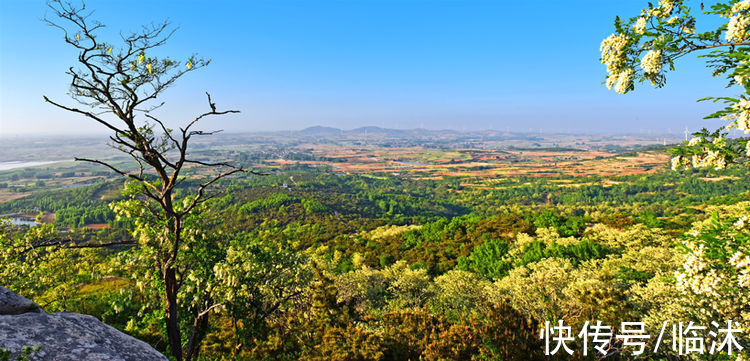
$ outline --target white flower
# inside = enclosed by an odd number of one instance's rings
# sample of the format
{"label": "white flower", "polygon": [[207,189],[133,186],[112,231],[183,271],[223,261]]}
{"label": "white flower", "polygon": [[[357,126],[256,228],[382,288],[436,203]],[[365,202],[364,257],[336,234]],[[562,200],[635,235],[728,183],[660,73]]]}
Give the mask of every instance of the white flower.
{"label": "white flower", "polygon": [[702,167],[703,163],[703,161],[702,156],[697,155],[693,155],[691,161],[692,159],[692,165],[694,168],[698,168]]}
{"label": "white flower", "polygon": [[723,156],[718,158],[713,162],[713,164],[715,169],[725,169],[727,165],[727,162],[725,157]]}
{"label": "white flower", "polygon": [[[745,287],[750,286],[750,257],[746,255],[739,251],[738,251],[732,255],[729,260],[730,265],[739,270],[738,281],[738,285],[741,287]],[[747,216],[744,216],[745,225],[742,226],[747,226]]]}
{"label": "white flower", "polygon": [[680,156],[676,156],[671,159],[671,169],[673,170],[677,170],[680,166],[682,162],[682,157]]}
{"label": "white flower", "polygon": [[667,20],[667,24],[671,25],[677,22],[680,19],[676,16],[675,16],[671,17],[671,18]]}
{"label": "white flower", "polygon": [[617,74],[611,74],[607,77],[606,81],[606,85],[608,89],[612,89],[613,85],[614,86],[618,79],[619,75]]}
{"label": "white flower", "polygon": [[750,25],[750,17],[744,14],[737,14],[731,18],[727,26],[726,39],[731,42],[742,42],[748,38],[748,28]]}
{"label": "white flower", "polygon": [[735,266],[739,266],[742,261],[744,257],[744,255],[740,252],[738,251],[731,256],[729,260],[730,265]]}
{"label": "white flower", "polygon": [[700,144],[702,140],[702,138],[698,137],[693,137],[688,143],[689,146],[695,146]]}
{"label": "white flower", "polygon": [[636,23],[633,27],[635,32],[639,34],[644,34],[647,23],[647,18],[643,17],[639,17]]}
{"label": "white flower", "polygon": [[742,130],[746,133],[750,133],[750,101],[745,99],[741,99],[731,107],[736,111],[734,113],[724,117],[721,119],[729,120],[734,121],[726,127],[729,129],[734,129],[734,128]]}
{"label": "white flower", "polygon": [[622,64],[624,60],[625,52],[629,39],[625,34],[613,34],[602,41],[600,48],[601,52],[601,62],[607,66],[607,70],[609,74],[619,73]]}
{"label": "white flower", "polygon": [[629,68],[619,73],[618,78],[617,84],[615,86],[615,92],[622,94],[626,93],[631,84],[631,78],[634,73],[633,69]]}
{"label": "white flower", "polygon": [[734,225],[735,229],[740,230],[744,229],[748,224],[748,216],[743,216],[736,221]]}
{"label": "white flower", "polygon": [[741,11],[745,11],[749,9],[750,9],[750,0],[745,0],[737,3],[732,7],[732,13],[736,13]]}
{"label": "white flower", "polygon": [[711,168],[722,169],[726,168],[727,163],[726,156],[722,154],[718,151],[711,150],[706,153],[699,155],[693,155],[692,160],[692,166],[695,168]]}
{"label": "white flower", "polygon": [[738,278],[738,285],[741,287],[745,287],[750,286],[750,267],[746,268],[744,268],[740,273],[739,277]]}
{"label": "white flower", "polygon": [[661,0],[659,1],[660,7],[656,9],[655,10],[655,15],[656,15],[662,18],[665,18],[672,14],[672,13],[674,6],[674,0]]}
{"label": "white flower", "polygon": [[641,62],[641,68],[647,73],[652,73],[650,74],[658,73],[661,69],[661,50],[650,50],[643,58]]}

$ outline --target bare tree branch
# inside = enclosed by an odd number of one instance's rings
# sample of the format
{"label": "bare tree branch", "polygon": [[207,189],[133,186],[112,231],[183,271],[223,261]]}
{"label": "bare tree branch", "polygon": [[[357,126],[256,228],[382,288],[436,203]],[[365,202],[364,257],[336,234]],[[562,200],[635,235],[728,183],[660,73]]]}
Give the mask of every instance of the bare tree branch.
{"label": "bare tree branch", "polygon": [[97,121],[98,122],[103,125],[119,134],[119,133],[123,133],[125,132],[107,122],[90,112],[85,111],[75,108],[71,108],[57,103],[51,100],[48,97],[44,96],[43,97],[45,101],[65,110],[76,113],[82,114]]}
{"label": "bare tree branch", "polygon": [[[189,359],[197,354],[198,345],[204,334],[209,312],[214,306],[196,313],[196,321],[191,332],[187,354],[183,348],[183,337],[179,326],[178,293],[183,285],[183,269],[179,261],[185,248],[184,223],[186,218],[196,211],[196,206],[212,197],[206,191],[219,180],[238,173],[263,174],[258,172],[231,165],[227,162],[213,162],[197,160],[188,155],[190,142],[193,136],[213,135],[220,131],[203,131],[192,129],[202,119],[211,116],[239,113],[238,109],[219,111],[210,94],[206,92],[209,110],[198,115],[177,131],[169,130],[164,120],[152,112],[162,107],[163,102],[153,105],[164,91],[184,75],[208,65],[210,60],[202,59],[193,54],[185,63],[168,58],[153,57],[150,51],[165,44],[176,31],[167,21],[144,26],[140,31],[128,34],[120,33],[121,46],[117,49],[97,37],[97,31],[105,26],[89,19],[91,13],[60,0],[50,0],[47,5],[64,24],[45,18],[47,23],[63,32],[65,42],[78,51],[78,67],[72,67],[66,72],[70,77],[70,96],[87,109],[81,109],[60,104],[44,97],[45,101],[59,108],[91,118],[113,132],[110,136],[111,146],[127,154],[138,166],[138,170],[126,171],[108,162],[96,159],[80,158],[74,159],[101,165],[137,183],[144,198],[136,198],[150,214],[165,236],[158,236],[148,240],[145,246],[154,248],[154,266],[162,278],[167,338],[171,355],[176,360]],[[187,189],[186,197],[176,191],[178,186],[184,186],[181,173],[187,164],[222,170],[192,189]],[[53,241],[43,246],[63,246],[61,242]],[[74,245],[82,248],[94,245]],[[142,114],[146,120],[136,117]]]}

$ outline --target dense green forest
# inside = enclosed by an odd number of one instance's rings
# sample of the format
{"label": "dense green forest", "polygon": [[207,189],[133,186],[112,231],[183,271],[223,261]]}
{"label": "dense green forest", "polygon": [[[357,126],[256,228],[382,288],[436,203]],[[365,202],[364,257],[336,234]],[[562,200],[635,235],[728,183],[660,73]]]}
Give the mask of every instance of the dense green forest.
{"label": "dense green forest", "polygon": [[[201,359],[309,360],[544,359],[539,333],[540,322],[561,320],[579,328],[585,321],[598,320],[614,325],[624,321],[644,321],[651,329],[667,319],[706,320],[694,314],[697,305],[677,289],[676,275],[687,254],[683,250],[684,235],[712,219],[733,222],[750,209],[749,176],[744,169],[664,171],[650,174],[609,177],[607,185],[597,176],[497,180],[492,187],[463,186],[450,177],[431,181],[391,175],[342,175],[314,169],[293,167],[264,176],[243,176],[222,180],[207,204],[200,228],[212,237],[206,248],[190,257],[210,257],[217,252],[223,254],[221,262],[198,261],[211,267],[190,272],[212,272],[212,277],[187,276],[188,291],[180,297],[212,287],[233,302],[217,307],[200,354]],[[121,194],[122,181],[113,180],[73,189],[39,191],[27,197],[0,203],[0,212],[55,212],[54,224],[29,228],[4,228],[2,281],[52,311],[64,310],[90,314],[165,351],[161,309],[146,284],[149,274],[141,269],[141,257],[126,245],[104,248],[39,248],[19,254],[17,246],[57,237],[73,237],[78,244],[114,242],[132,238],[133,221],[116,216],[110,204],[128,198]],[[90,223],[106,223],[110,226],[97,230],[82,228]]]}

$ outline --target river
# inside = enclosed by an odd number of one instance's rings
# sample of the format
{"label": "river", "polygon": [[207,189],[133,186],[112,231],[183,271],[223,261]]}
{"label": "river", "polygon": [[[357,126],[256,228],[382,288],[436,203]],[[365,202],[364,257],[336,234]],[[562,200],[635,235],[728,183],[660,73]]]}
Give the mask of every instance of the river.
{"label": "river", "polygon": [[57,163],[61,161],[32,161],[30,162],[12,161],[9,162],[0,162],[0,171],[2,171],[20,168],[30,167],[48,164]]}

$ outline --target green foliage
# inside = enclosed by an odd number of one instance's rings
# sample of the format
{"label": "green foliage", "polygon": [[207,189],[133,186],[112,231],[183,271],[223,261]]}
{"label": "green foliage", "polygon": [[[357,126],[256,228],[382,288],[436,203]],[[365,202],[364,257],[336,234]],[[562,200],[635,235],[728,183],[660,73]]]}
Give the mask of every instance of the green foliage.
{"label": "green foliage", "polygon": [[380,266],[384,268],[391,265],[394,261],[394,257],[393,256],[388,254],[384,254],[379,257],[379,262]]}
{"label": "green foliage", "polygon": [[478,246],[473,249],[471,254],[467,257],[460,257],[458,260],[457,268],[462,270],[473,271],[478,273],[488,278],[501,278],[505,276],[509,270],[513,267],[512,263],[504,259],[508,252],[509,248],[508,242],[500,240],[490,240]]}
{"label": "green foliage", "polygon": [[554,243],[550,244],[546,244],[540,241],[535,241],[525,246],[520,259],[516,264],[522,266],[531,263],[537,262],[545,258],[554,257],[568,259],[575,265],[588,260],[604,258],[609,252],[605,247],[598,243],[584,240],[575,244],[565,246]]}
{"label": "green foliage", "polygon": [[254,201],[250,203],[244,205],[238,209],[242,212],[249,213],[256,212],[260,210],[276,210],[280,208],[300,201],[299,197],[292,196],[286,193],[276,193],[266,198]]}
{"label": "green foliage", "polygon": [[302,203],[302,204],[305,210],[306,214],[313,214],[324,213],[330,210],[327,207],[321,203],[314,200],[304,199],[303,198]]}
{"label": "green foliage", "polygon": [[586,226],[586,220],[581,217],[564,217],[554,213],[552,210],[545,210],[535,215],[534,223],[537,228],[547,228],[551,227],[557,229],[560,234],[565,237],[574,236],[580,236],[585,228]]}
{"label": "green foliage", "polygon": [[[16,361],[29,361],[32,356],[36,353],[40,351],[41,346],[34,347],[30,346],[26,346],[13,360]],[[9,350],[0,348],[0,361],[10,361],[13,353]]]}

